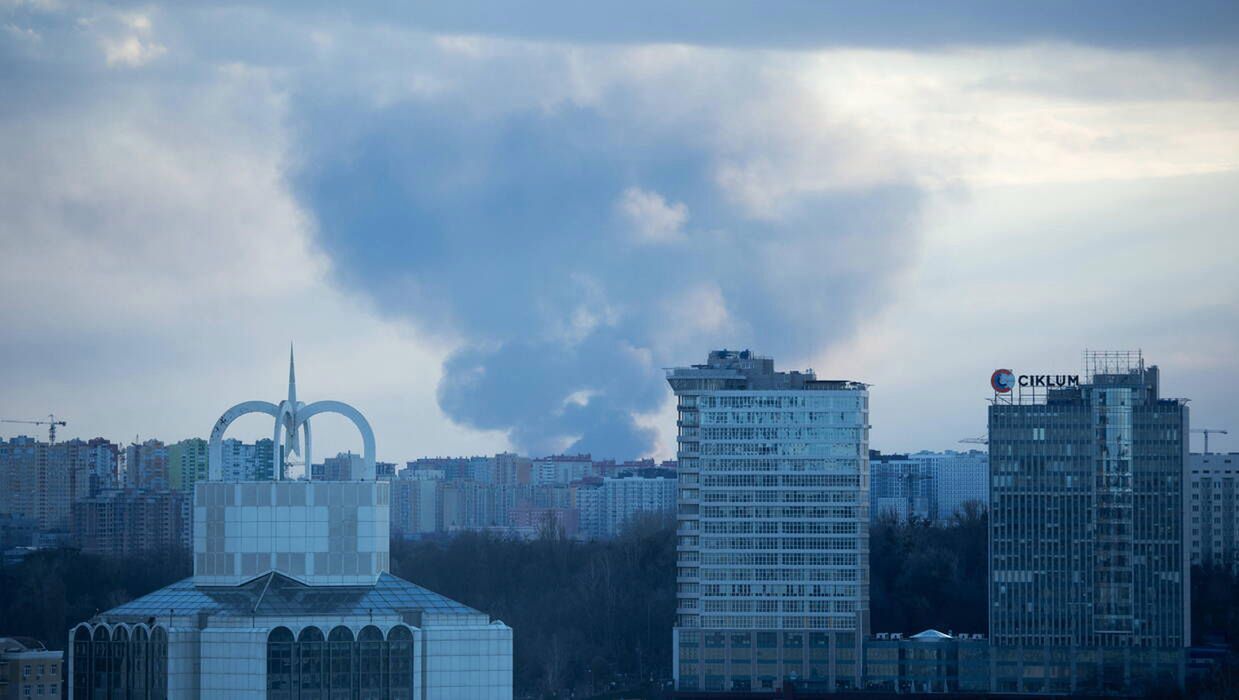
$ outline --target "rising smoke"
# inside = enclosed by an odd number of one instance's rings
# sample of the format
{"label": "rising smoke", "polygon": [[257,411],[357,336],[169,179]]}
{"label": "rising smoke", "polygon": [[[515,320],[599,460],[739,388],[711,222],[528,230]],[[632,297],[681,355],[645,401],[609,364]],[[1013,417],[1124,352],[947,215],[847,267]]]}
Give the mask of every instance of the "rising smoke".
{"label": "rising smoke", "polygon": [[[450,333],[464,342],[446,362],[437,400],[447,415],[466,426],[507,431],[517,448],[537,455],[567,448],[620,459],[650,452],[655,435],[634,421],[634,415],[657,410],[669,395],[660,367],[701,361],[710,347],[750,347],[774,355],[781,366],[797,366],[855,330],[858,317],[880,305],[889,282],[903,267],[920,199],[917,189],[893,183],[850,189],[786,186],[789,176],[760,154],[761,143],[722,153],[717,135],[727,127],[727,100],[699,96],[700,108],[669,115],[648,99],[647,86],[612,87],[619,97],[590,104],[480,109],[465,98],[408,99],[340,117],[347,106],[299,104],[303,156],[295,180],[300,197],[316,220],[321,244],[346,285],[364,291],[386,313],[411,319],[426,331]],[[832,152],[817,147],[825,170]]]}

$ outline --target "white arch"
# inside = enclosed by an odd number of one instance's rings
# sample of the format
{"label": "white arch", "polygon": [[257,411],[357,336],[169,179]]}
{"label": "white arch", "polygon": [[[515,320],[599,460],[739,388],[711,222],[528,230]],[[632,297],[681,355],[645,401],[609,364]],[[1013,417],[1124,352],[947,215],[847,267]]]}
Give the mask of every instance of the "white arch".
{"label": "white arch", "polygon": [[[315,415],[326,413],[333,413],[341,415],[351,420],[360,432],[363,440],[363,473],[354,477],[373,481],[376,477],[375,458],[375,439],[371,426],[360,412],[348,404],[338,401],[326,400],[312,403],[299,408],[296,413],[298,421],[297,427],[308,425],[308,420]],[[306,439],[305,462],[311,464],[309,435],[307,431]]]}
{"label": "white arch", "polygon": [[[218,481],[222,479],[222,438],[230,424],[240,416],[252,413],[262,413],[276,418],[278,436],[280,408],[274,404],[264,401],[247,401],[238,404],[224,412],[213,428],[209,442],[208,465],[208,481]],[[275,479],[279,474],[279,454],[278,438],[274,449],[275,471]]]}

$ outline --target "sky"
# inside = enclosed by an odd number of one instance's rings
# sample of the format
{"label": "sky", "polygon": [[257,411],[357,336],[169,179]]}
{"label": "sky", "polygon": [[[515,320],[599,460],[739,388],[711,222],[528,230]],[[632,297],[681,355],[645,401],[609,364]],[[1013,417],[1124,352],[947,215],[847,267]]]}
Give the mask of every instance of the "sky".
{"label": "sky", "polygon": [[[1232,2],[856,3],[453,2],[393,10],[393,3],[251,2],[104,3],[69,0],[0,0],[0,418],[63,417],[62,436],[173,440],[206,434],[221,412],[242,400],[283,398],[289,343],[296,343],[299,398],[346,400],[370,418],[382,461],[433,455],[589,451],[601,458],[674,457],[675,412],[662,368],[703,362],[710,348],[751,348],[787,368],[871,383],[871,446],[884,452],[968,448],[958,440],[984,435],[989,375],[998,366],[1024,373],[1079,373],[1084,349],[1138,349],[1161,370],[1164,395],[1189,398],[1193,425],[1234,431],[1209,440],[1214,451],[1239,449],[1239,46],[1239,7]],[[327,415],[315,424],[316,455],[361,447],[348,421]],[[251,440],[271,433],[263,417],[241,418],[228,435]],[[31,430],[0,424],[0,438]]]}

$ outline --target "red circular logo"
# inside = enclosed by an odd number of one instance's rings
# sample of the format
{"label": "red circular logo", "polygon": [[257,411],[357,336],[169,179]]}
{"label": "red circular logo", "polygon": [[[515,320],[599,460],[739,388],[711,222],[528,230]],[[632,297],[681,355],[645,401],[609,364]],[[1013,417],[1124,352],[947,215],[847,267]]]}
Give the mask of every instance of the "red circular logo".
{"label": "red circular logo", "polygon": [[1009,369],[996,369],[991,376],[991,385],[994,391],[998,393],[1009,393],[1014,387],[1016,383],[1016,379],[1014,373]]}

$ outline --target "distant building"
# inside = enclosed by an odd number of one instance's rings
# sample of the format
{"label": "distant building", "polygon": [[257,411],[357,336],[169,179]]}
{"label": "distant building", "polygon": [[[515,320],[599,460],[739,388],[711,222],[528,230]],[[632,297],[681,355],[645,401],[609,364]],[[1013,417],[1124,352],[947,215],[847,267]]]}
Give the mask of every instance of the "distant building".
{"label": "distant building", "polygon": [[550,508],[520,507],[510,512],[507,531],[526,539],[549,536],[573,539],[580,536],[578,515],[578,510],[565,508]]}
{"label": "distant building", "polygon": [[871,519],[876,520],[885,517],[893,517],[902,523],[913,519],[933,520],[937,518],[937,481],[934,466],[903,454],[886,454],[870,450],[870,469],[869,510]]}
{"label": "distant building", "polygon": [[0,637],[0,700],[26,700],[34,698],[61,698],[63,652],[48,650],[42,642],[27,637]]}
{"label": "distant building", "polygon": [[988,413],[991,480],[989,631],[998,665],[993,681],[995,692],[1062,693],[1137,692],[1150,684],[1183,682],[1184,649],[1190,644],[1190,575],[1184,530],[1187,475],[1188,408],[1185,401],[1160,396],[1159,371],[1134,353],[1087,353],[1085,375],[1023,375],[1017,391],[1011,391],[1012,372],[1000,369],[991,381],[997,389]]}
{"label": "distant building", "polygon": [[86,441],[74,440],[51,444],[23,436],[0,442],[0,513],[33,519],[42,532],[68,532],[73,502],[92,495],[92,489],[106,482],[106,473],[114,468],[108,457],[115,454],[115,446],[101,440]]}
{"label": "distant building", "polygon": [[637,515],[648,513],[671,513],[675,512],[677,482],[674,476],[654,477],[649,478],[632,475],[626,475],[621,477],[593,479],[582,482],[575,486],[576,500],[575,505],[579,514],[580,536],[587,538],[612,538],[621,534],[625,526]]}
{"label": "distant building", "polygon": [[[91,482],[89,492],[94,494],[106,489],[118,487],[120,480],[120,447],[116,444],[99,436],[86,442],[86,460]],[[77,440],[71,440],[67,444],[82,444]]]}
{"label": "distant building", "polygon": [[870,462],[870,515],[873,520],[889,513],[904,522],[913,517],[936,522],[947,522],[970,501],[986,507],[989,499],[988,454],[974,450],[967,452],[933,452],[923,451],[911,454],[884,454],[872,450]]}
{"label": "distant building", "polygon": [[171,480],[169,470],[168,448],[162,441],[149,439],[140,444],[134,443],[125,447],[123,453],[123,482],[124,488],[166,490],[171,488]]}
{"label": "distant building", "polygon": [[15,547],[28,547],[33,545],[35,537],[38,532],[38,523],[35,519],[23,516],[10,514],[0,514],[0,550],[5,550]]}
{"label": "distant building", "polygon": [[424,457],[406,463],[406,468],[412,470],[431,470],[442,471],[446,480],[463,480],[469,477],[470,462],[469,458],[453,457]]}
{"label": "distant building", "polygon": [[360,478],[362,466],[362,456],[349,452],[342,452],[333,457],[326,458],[321,464],[313,466],[313,478],[317,480],[340,481],[348,481]]}
{"label": "distant building", "polygon": [[532,460],[533,483],[537,485],[566,484],[594,475],[594,467],[591,454],[580,454],[578,455],[557,455]]}
{"label": "distant building", "polygon": [[862,641],[869,628],[868,567],[869,406],[866,384],[849,381],[818,380],[812,372],[775,372],[773,359],[723,350],[710,353],[706,364],[669,369],[666,377],[678,399],[677,614],[673,637],[675,684],[679,691],[770,691],[804,679],[836,691],[862,687]]}
{"label": "distant building", "polygon": [[380,461],[375,463],[376,474],[376,478],[382,480],[390,480],[395,478],[396,470],[396,464],[391,462],[382,462]]}
{"label": "distant building", "polygon": [[[405,539],[421,537],[437,532],[440,518],[438,509],[440,500],[438,492],[442,476],[442,472],[403,470],[399,478],[391,480],[391,533],[393,537]],[[438,474],[438,478],[430,478],[431,473]]]}
{"label": "distant building", "polygon": [[[273,478],[273,458],[274,444],[271,439],[264,438],[252,443],[246,443],[233,439],[223,440],[221,447],[221,459],[224,481],[265,481]],[[282,458],[279,463],[284,464]]]}
{"label": "distant building", "polygon": [[103,491],[95,496],[81,500],[75,505],[73,513],[72,540],[86,552],[111,556],[127,556],[149,551],[171,548],[188,548],[190,544],[190,527],[189,496],[181,491],[133,489]]}
{"label": "distant building", "polygon": [[1211,454],[1190,454],[1190,526],[1191,558],[1192,564],[1225,568],[1239,574],[1239,503],[1236,498],[1236,488],[1239,481],[1239,453]]}
{"label": "distant building", "polygon": [[520,484],[529,484],[531,481],[532,461],[528,458],[511,453],[501,453],[495,456],[496,474],[496,482],[501,485],[508,486],[514,486]]}
{"label": "distant building", "polygon": [[951,451],[939,452],[916,452],[909,457],[925,465],[927,471],[933,475],[934,483],[935,521],[949,521],[956,513],[964,511],[964,504],[971,502],[987,507],[989,503],[989,457],[987,451],[971,450],[966,452]]}
{"label": "distant building", "polygon": [[199,438],[189,438],[170,445],[167,448],[170,489],[192,494],[196,482],[207,479],[208,448],[206,440]]}
{"label": "distant building", "polygon": [[498,489],[489,484],[467,480],[446,480],[440,483],[437,491],[438,503],[439,531],[444,532],[452,532],[466,530],[481,530],[505,525],[507,521],[507,509]]}

